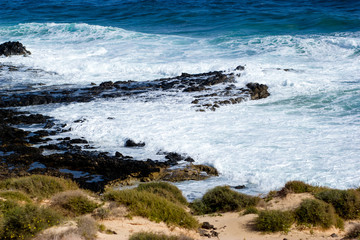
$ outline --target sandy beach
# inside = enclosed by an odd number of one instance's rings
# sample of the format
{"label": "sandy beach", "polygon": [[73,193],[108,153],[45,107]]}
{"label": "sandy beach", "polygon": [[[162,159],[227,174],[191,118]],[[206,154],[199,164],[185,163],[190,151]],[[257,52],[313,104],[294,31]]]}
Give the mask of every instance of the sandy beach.
{"label": "sandy beach", "polygon": [[[256,214],[250,214],[244,215],[240,212],[227,212],[229,213],[202,215],[204,216],[195,216],[199,223],[208,222],[213,225],[218,235],[217,237],[211,237],[210,239],[230,240],[261,240],[265,239],[272,240],[307,240],[326,239],[339,240],[344,238],[347,231],[356,224],[360,223],[360,220],[345,221],[344,231],[333,227],[326,230],[318,228],[308,228],[301,226],[293,225],[288,233],[283,232],[271,233],[263,233],[256,230],[255,225]],[[199,235],[201,230],[197,231],[183,229],[176,227],[170,227],[163,223],[156,223],[144,218],[135,216],[131,218],[126,217],[127,211],[125,208],[121,207],[113,210],[112,217],[97,222],[104,225],[106,229],[111,230],[113,234],[97,232],[97,240],[128,240],[131,235],[138,232],[147,232],[160,233],[168,235],[184,235],[197,240],[209,239],[208,237]],[[312,194],[304,193],[302,194],[289,194],[284,198],[277,197],[266,203],[264,203],[260,209],[274,209],[289,210],[294,209],[299,206],[302,200],[309,198],[313,198]],[[67,224],[46,230],[45,232],[65,232],[74,227],[76,223],[67,223]]]}

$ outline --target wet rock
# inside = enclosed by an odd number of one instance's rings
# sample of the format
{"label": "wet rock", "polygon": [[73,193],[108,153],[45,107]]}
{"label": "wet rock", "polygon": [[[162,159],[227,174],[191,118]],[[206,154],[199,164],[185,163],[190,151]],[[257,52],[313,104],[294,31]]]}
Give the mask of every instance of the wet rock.
{"label": "wet rock", "polygon": [[[125,179],[131,177],[142,180],[149,179],[153,179],[159,175],[160,169],[164,169],[169,166],[165,163],[156,162],[151,160],[143,161],[135,160],[130,157],[117,154],[117,157],[110,157],[106,152],[87,151],[83,151],[81,147],[72,145],[74,143],[86,143],[87,141],[83,139],[76,139],[66,138],[58,139],[58,143],[45,145],[40,148],[36,148],[31,145],[32,140],[40,141],[42,135],[48,135],[49,131],[41,130],[33,133],[16,128],[8,125],[10,121],[19,122],[19,115],[25,113],[17,113],[11,110],[0,109],[0,151],[2,151],[0,169],[0,179],[19,176],[26,176],[32,173],[60,176],[70,178],[79,183],[80,186],[94,191],[102,191],[107,183],[117,179]],[[81,177],[76,177],[60,171],[62,169],[84,173]],[[46,167],[33,169],[29,172],[30,167],[35,161]],[[48,155],[42,154],[43,149],[63,151]],[[46,117],[36,116],[36,119],[47,119]],[[99,181],[93,181],[94,176],[98,176]],[[32,122],[27,119],[24,122]],[[59,129],[58,133],[62,132]]]}
{"label": "wet rock", "polygon": [[[189,95],[194,95],[194,93],[202,92],[206,94],[198,96],[194,96],[193,104],[196,111],[213,110],[223,105],[233,104],[237,104],[248,98],[253,100],[263,98],[269,96],[266,85],[260,85],[255,83],[247,85],[250,88],[238,88],[234,85],[235,79],[234,74],[220,71],[195,74],[190,74],[184,73],[177,77],[138,82],[132,81],[118,81],[114,83],[110,81],[104,82],[97,86],[80,88],[60,89],[50,89],[51,87],[43,88],[46,90],[40,90],[25,91],[21,93],[9,91],[3,92],[0,96],[0,107],[12,107],[58,103],[81,102],[88,102],[100,98],[120,98],[137,97],[146,101],[163,97],[158,91],[171,93],[175,91],[182,92]],[[243,69],[239,66],[238,69]]]}
{"label": "wet rock", "polygon": [[186,88],[182,91],[185,92],[190,92],[201,91],[205,90],[205,87],[203,86],[192,86],[187,88]]}
{"label": "wet rock", "polygon": [[166,154],[165,158],[169,160],[166,162],[170,165],[175,165],[179,162],[178,161],[184,160],[184,157],[179,154],[175,152],[169,152],[171,153],[166,153]]}
{"label": "wet rock", "polygon": [[239,189],[237,190],[244,189],[247,187],[244,185],[237,185],[239,186],[235,186],[234,189]]}
{"label": "wet rock", "polygon": [[240,71],[244,71],[245,69],[245,67],[241,65],[240,65],[236,67],[235,70]]}
{"label": "wet rock", "polygon": [[86,121],[86,119],[82,118],[80,119],[78,119],[73,122],[75,123],[82,123]]}
{"label": "wet rock", "polygon": [[125,156],[119,152],[116,152],[115,155],[115,157],[119,158],[123,158]]}
{"label": "wet rock", "polygon": [[142,142],[137,143],[130,139],[127,139],[124,145],[126,147],[143,147],[146,145],[144,144],[146,143]]}
{"label": "wet rock", "polygon": [[89,142],[87,140],[83,139],[71,139],[69,142],[72,144],[86,144]]}
{"label": "wet rock", "polygon": [[271,94],[268,91],[268,86],[264,85],[265,84],[253,83],[249,83],[246,85],[250,90],[251,100],[256,100],[268,97]]}
{"label": "wet rock", "polygon": [[100,88],[105,89],[110,89],[114,87],[114,83],[111,81],[106,81],[108,82],[104,82],[99,85]]}
{"label": "wet rock", "polygon": [[19,42],[14,42],[8,41],[10,42],[6,42],[0,45],[0,56],[3,55],[4,55],[7,57],[13,55],[21,55],[26,56],[31,54],[31,52],[27,50],[26,49],[24,45],[23,47],[23,44]]}

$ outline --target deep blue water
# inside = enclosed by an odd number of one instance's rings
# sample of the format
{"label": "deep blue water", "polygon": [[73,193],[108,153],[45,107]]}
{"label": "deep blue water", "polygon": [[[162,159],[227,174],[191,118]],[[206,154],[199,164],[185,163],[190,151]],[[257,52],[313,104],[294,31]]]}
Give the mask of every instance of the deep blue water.
{"label": "deep blue water", "polygon": [[12,25],[32,22],[43,23],[47,22],[64,23],[84,23],[95,25],[118,27],[130,30],[149,33],[172,34],[194,36],[211,36],[224,34],[233,36],[256,35],[303,34],[316,33],[349,32],[360,31],[360,1],[341,0],[333,1],[311,0],[297,0],[293,1],[283,0],[266,0],[262,1],[246,0],[228,0],[222,1],[214,0],[77,0],[1,0],[0,5],[0,25]]}

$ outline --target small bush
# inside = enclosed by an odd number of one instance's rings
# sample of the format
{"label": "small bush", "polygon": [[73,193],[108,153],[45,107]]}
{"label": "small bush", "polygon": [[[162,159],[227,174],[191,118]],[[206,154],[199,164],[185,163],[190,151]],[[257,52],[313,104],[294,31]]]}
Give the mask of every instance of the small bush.
{"label": "small bush", "polygon": [[360,224],[357,224],[351,228],[347,233],[345,237],[347,239],[360,239]]}
{"label": "small bush", "polygon": [[262,211],[260,212],[258,217],[256,220],[256,226],[257,230],[265,232],[276,232],[281,231],[288,232],[290,228],[294,221],[294,217],[293,217],[292,213],[285,211],[273,210],[270,210],[266,211]]}
{"label": "small bush", "polygon": [[25,193],[15,190],[5,190],[0,192],[0,197],[5,199],[10,200],[22,202],[31,203],[32,201]]}
{"label": "small bush", "polygon": [[360,193],[357,191],[352,189],[348,190],[327,189],[316,194],[316,198],[317,198],[333,205],[337,213],[340,216],[345,219],[355,219],[360,217]]}
{"label": "small bush", "polygon": [[25,206],[17,205],[12,204],[12,208],[3,208],[2,210],[4,220],[3,227],[3,231],[1,239],[27,239],[34,236],[37,233],[41,231],[54,225],[58,224],[61,218],[57,213],[50,209],[45,208],[36,206],[31,204],[26,204]]}
{"label": "small bush", "polygon": [[290,191],[294,193],[302,193],[311,192],[313,191],[315,187],[305,183],[301,181],[290,181],[285,184],[285,188]]}
{"label": "small bush", "polygon": [[175,203],[180,203],[184,205],[188,205],[188,203],[185,197],[183,196],[181,191],[175,186],[169,183],[165,182],[151,182],[153,183],[140,184],[136,189],[140,191],[147,191],[155,194],[165,198]]}
{"label": "small bush", "polygon": [[140,233],[136,233],[130,236],[129,240],[194,240],[191,238],[183,235],[179,236],[170,236],[163,234],[159,234],[147,232],[138,232]]}
{"label": "small bush", "polygon": [[93,212],[99,205],[96,203],[90,200],[82,191],[78,190],[74,191],[68,191],[60,193],[56,195],[52,198],[52,201],[51,206],[56,208],[60,210],[64,215],[75,216],[83,215],[84,214]]}
{"label": "small bush", "polygon": [[78,234],[82,236],[87,240],[91,240],[96,239],[96,236],[98,228],[96,221],[91,217],[89,216],[83,216],[79,218],[78,223],[78,231],[77,229]]}
{"label": "small bush", "polygon": [[236,192],[232,190],[227,186],[218,186],[206,192],[202,199],[194,201],[191,205],[191,207],[194,211],[195,214],[203,214],[219,212],[237,211],[250,206],[255,206],[259,202],[259,198]]}
{"label": "small bush", "polygon": [[256,207],[252,206],[250,206],[246,208],[243,214],[243,215],[252,214],[258,214],[259,212],[259,211]]}
{"label": "small bush", "polygon": [[13,178],[0,181],[0,189],[13,190],[18,190],[23,192],[30,196],[31,198],[35,198],[39,199],[46,198],[50,197],[57,193],[68,190],[78,189],[78,185],[70,180],[48,176],[40,175],[30,175],[32,176],[17,178]]}
{"label": "small bush", "polygon": [[126,206],[130,210],[130,214],[141,216],[157,222],[162,221],[169,225],[173,225],[191,229],[195,228],[199,225],[196,220],[180,206],[171,202],[164,198],[149,192],[145,191],[138,191],[134,189],[128,189],[130,190],[116,191],[112,191],[105,193],[104,197],[106,200],[115,201]]}
{"label": "small bush", "polygon": [[330,205],[322,201],[314,199],[306,199],[301,203],[300,207],[296,209],[295,214],[297,222],[301,224],[310,224],[313,226],[319,226],[326,229],[334,225],[341,228],[344,225],[337,219],[341,219],[336,215],[334,208]]}

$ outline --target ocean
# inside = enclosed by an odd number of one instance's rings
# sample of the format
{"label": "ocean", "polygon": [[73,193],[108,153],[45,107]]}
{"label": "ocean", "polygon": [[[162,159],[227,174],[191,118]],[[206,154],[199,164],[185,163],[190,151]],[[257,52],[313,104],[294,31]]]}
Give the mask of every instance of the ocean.
{"label": "ocean", "polygon": [[[84,137],[98,150],[113,154],[117,151],[142,159],[164,160],[156,153],[160,151],[173,151],[191,156],[197,163],[211,165],[218,169],[220,176],[203,181],[189,181],[176,184],[190,200],[199,197],[207,190],[218,185],[247,186],[241,192],[256,195],[280,188],[289,180],[300,180],[312,184],[340,188],[360,187],[360,1],[349,1],[297,0],[293,1],[275,0],[254,1],[250,0],[79,0],[1,0],[0,5],[0,43],[8,41],[20,41],[33,53],[29,56],[0,57],[0,63],[19,67],[20,71],[12,71],[6,68],[0,69],[0,91],[29,86],[38,87],[59,85],[64,88],[78,87],[106,81],[141,81],[220,70],[230,70],[239,65],[245,66],[244,72],[236,80],[236,86],[244,86],[251,81],[269,85],[270,98],[224,106],[215,111],[197,112],[190,103],[187,95],[181,92],[147,101],[135,98],[98,99],[87,103],[55,104],[26,107],[21,108],[53,117],[71,128],[64,136]],[[122,147],[127,138],[147,143],[141,151]],[[80,123],[74,121],[82,118],[87,120]],[[28,71],[38,68],[42,71]]]}

